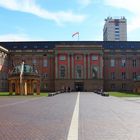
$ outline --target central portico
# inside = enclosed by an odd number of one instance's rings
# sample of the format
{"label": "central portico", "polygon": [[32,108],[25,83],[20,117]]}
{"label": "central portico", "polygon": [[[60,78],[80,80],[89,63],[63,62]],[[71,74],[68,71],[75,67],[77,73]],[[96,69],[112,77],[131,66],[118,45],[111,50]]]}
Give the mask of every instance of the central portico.
{"label": "central portico", "polygon": [[92,91],[96,89],[103,88],[103,51],[102,46],[98,45],[83,45],[75,44],[73,45],[56,45],[55,52],[55,90],[60,90],[65,87],[70,87],[72,91],[73,90],[76,91],[76,90],[85,91]]}

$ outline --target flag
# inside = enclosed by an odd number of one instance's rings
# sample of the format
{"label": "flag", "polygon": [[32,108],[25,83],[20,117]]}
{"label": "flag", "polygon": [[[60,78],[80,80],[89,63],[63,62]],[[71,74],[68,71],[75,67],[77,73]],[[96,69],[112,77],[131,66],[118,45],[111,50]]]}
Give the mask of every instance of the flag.
{"label": "flag", "polygon": [[77,35],[79,36],[79,32],[75,32],[72,36],[73,38],[76,34]]}

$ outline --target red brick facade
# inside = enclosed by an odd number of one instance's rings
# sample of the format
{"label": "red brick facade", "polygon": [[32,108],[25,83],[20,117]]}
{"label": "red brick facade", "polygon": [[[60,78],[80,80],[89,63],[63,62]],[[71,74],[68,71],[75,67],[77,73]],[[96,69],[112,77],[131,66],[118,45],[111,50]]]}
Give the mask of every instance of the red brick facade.
{"label": "red brick facade", "polygon": [[[0,87],[1,90],[5,90],[8,89],[8,82],[6,77],[8,77],[8,71],[11,71],[14,66],[21,64],[22,60],[24,60],[26,64],[33,65],[36,67],[40,75],[41,87],[41,91],[55,91],[70,87],[71,90],[93,91],[97,89],[111,90],[109,91],[115,90],[119,91],[123,90],[132,91],[137,86],[134,86],[136,78],[140,73],[140,48],[135,49],[130,47],[135,43],[125,43],[125,45],[131,44],[131,46],[124,49],[121,48],[121,44],[118,42],[111,42],[111,45],[107,41],[104,45],[103,42],[58,42],[50,44],[46,47],[47,43],[42,42],[37,43],[35,42],[31,43],[27,42],[25,46],[21,42],[15,44],[9,43],[13,47],[11,50],[10,46],[8,53],[1,49],[1,53],[5,53],[6,57],[1,57],[1,61],[6,62],[1,64],[1,85],[5,85],[5,88]],[[114,48],[106,48],[114,44]],[[45,47],[41,47],[43,43]],[[6,47],[6,45],[5,44],[2,46]],[[37,47],[36,43],[38,44],[38,49]],[[51,45],[50,49],[48,46]],[[107,47],[105,46],[107,43]]]}

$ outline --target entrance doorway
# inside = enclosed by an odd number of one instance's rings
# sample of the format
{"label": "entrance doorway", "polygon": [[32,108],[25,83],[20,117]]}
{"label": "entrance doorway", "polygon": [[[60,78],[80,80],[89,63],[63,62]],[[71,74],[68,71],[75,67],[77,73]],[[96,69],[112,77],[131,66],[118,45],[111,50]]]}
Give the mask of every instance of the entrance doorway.
{"label": "entrance doorway", "polygon": [[75,82],[75,90],[78,91],[83,91],[84,89],[84,83],[82,82]]}

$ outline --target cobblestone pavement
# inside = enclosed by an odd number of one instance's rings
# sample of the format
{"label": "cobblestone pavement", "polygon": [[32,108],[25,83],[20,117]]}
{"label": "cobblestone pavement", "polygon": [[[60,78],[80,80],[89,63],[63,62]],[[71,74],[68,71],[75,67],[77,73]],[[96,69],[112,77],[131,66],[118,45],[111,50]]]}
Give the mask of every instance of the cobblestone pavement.
{"label": "cobblestone pavement", "polygon": [[[67,137],[77,97],[77,93],[68,93],[66,94],[61,94],[51,97],[0,97],[0,140],[67,140]],[[105,97],[92,93],[86,93],[82,92],[84,93],[80,93],[79,124],[79,140],[140,140],[140,134],[139,136],[140,128],[140,99],[138,98],[133,99],[125,98]]]}
{"label": "cobblestone pavement", "polygon": [[75,105],[77,94],[78,93],[74,93],[70,95],[66,94],[57,95],[52,97],[44,97],[38,98],[36,97],[32,99],[27,97],[28,98],[22,97],[14,97],[16,98],[11,97],[11,101],[10,102],[10,97],[7,97],[8,104],[6,107],[6,98],[0,99],[0,101],[4,100],[2,105],[1,103],[0,108],[0,140],[66,140],[72,116],[73,110]]}
{"label": "cobblestone pavement", "polygon": [[80,98],[80,107],[79,120],[80,124],[79,129],[79,140],[140,140],[140,98],[130,99],[111,97],[105,97],[98,95],[89,93],[85,94],[81,93]]}

